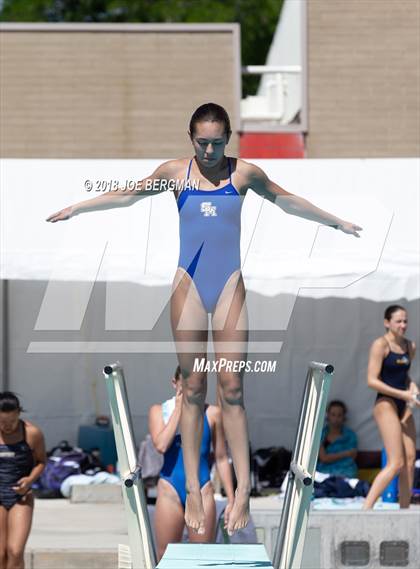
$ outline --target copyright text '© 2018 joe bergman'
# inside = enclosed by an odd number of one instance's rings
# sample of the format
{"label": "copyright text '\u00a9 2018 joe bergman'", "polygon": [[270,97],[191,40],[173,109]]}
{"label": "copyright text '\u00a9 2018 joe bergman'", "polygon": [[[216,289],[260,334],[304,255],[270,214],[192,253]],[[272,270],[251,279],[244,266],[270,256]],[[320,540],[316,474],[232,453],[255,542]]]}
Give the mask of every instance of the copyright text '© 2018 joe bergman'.
{"label": "copyright text '\u00a9 2018 joe bergman'", "polygon": [[157,179],[135,180],[126,179],[126,180],[111,179],[95,180],[85,179],[84,184],[85,190],[89,192],[93,191],[97,192],[120,191],[126,192],[151,191],[161,192],[164,191],[181,191],[185,189],[199,189],[200,181],[192,179],[187,180],[173,179]]}

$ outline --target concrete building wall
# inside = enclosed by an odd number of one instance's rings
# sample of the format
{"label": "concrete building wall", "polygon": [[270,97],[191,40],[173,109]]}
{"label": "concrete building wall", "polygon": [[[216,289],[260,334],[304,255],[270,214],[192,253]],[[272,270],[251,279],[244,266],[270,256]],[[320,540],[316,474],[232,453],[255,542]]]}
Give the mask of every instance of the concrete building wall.
{"label": "concrete building wall", "polygon": [[[149,158],[175,157],[191,154],[191,145],[186,133],[190,117],[194,109],[204,102],[213,101],[225,106],[231,116],[234,133],[238,126],[240,82],[239,26],[235,24],[223,25],[168,25],[5,24],[0,28],[1,130],[1,157],[40,158]],[[233,136],[229,151],[237,153],[237,137]]]}
{"label": "concrete building wall", "polygon": [[307,156],[311,158],[320,157],[406,157],[419,155],[420,147],[420,36],[419,32],[420,3],[416,0],[307,0],[308,51],[308,117]]}

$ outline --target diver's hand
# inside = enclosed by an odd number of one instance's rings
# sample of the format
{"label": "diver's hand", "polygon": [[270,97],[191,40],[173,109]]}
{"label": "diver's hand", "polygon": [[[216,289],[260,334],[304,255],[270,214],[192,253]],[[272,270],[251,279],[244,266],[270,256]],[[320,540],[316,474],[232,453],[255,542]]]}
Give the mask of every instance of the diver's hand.
{"label": "diver's hand", "polygon": [[13,486],[13,490],[18,494],[22,496],[26,494],[31,488],[31,482],[29,477],[22,477],[22,478],[18,480],[16,486]]}
{"label": "diver's hand", "polygon": [[182,407],[183,396],[182,385],[181,381],[178,381],[175,398],[175,407],[181,409]]}
{"label": "diver's hand", "polygon": [[45,221],[49,222],[56,223],[54,222],[70,219],[74,214],[73,207],[69,206],[49,216]]}
{"label": "diver's hand", "polygon": [[408,405],[411,409],[420,407],[420,399],[418,386],[413,382],[411,382],[410,385],[408,392],[409,396],[407,403]]}
{"label": "diver's hand", "polygon": [[350,234],[356,236],[354,237],[360,238],[359,230],[360,231],[364,230],[359,226],[351,222],[348,222],[344,221],[337,225],[334,225],[335,228],[347,234]]}

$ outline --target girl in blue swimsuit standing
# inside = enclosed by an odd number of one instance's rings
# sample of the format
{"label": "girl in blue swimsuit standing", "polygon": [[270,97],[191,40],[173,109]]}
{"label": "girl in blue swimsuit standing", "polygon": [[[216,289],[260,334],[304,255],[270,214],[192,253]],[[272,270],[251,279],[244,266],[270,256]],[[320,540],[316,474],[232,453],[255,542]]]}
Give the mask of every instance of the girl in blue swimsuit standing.
{"label": "girl in blue swimsuit standing", "polygon": [[[153,405],[149,412],[149,429],[155,448],[165,456],[157,489],[157,497],[154,521],[158,561],[163,555],[168,543],[176,543],[181,541],[184,527],[184,512],[186,497],[186,481],[181,440],[178,430],[180,422],[183,396],[181,371],[179,365],[171,381],[177,395],[160,405]],[[210,478],[210,454],[213,447],[215,463],[228,500],[224,515],[226,527],[234,498],[232,476],[227,454],[220,407],[211,405],[205,407],[199,464],[199,479],[205,515],[205,532],[201,535],[189,528],[189,542],[213,542],[215,537],[215,523],[216,511],[213,487]],[[169,518],[171,523],[167,524]]]}
{"label": "girl in blue swimsuit standing", "polygon": [[417,386],[411,379],[408,372],[415,353],[415,343],[405,338],[408,323],[406,310],[397,304],[387,307],[384,317],[385,334],[374,341],[370,350],[367,377],[368,386],[377,392],[373,413],[381,435],[387,456],[387,464],[376,477],[365,500],[364,509],[370,509],[391,481],[399,474],[399,502],[401,508],[409,508],[413,484],[416,449],[416,435],[412,409],[420,406]]}
{"label": "girl in blue swimsuit standing", "polygon": [[[55,222],[68,219],[80,213],[130,205],[154,193],[142,189],[164,182],[163,192],[174,181],[185,184],[184,190],[174,192],[178,207],[180,224],[180,256],[178,269],[175,275],[171,300],[171,322],[183,379],[183,398],[181,420],[181,428],[187,491],[185,518],[187,525],[199,533],[204,533],[204,514],[198,474],[206,389],[206,371],[194,369],[194,362],[207,357],[208,317],[210,313],[216,362],[226,361],[229,365],[218,368],[218,394],[220,399],[226,436],[232,456],[238,484],[227,530],[231,533],[246,526],[249,515],[250,474],[248,434],[243,394],[243,374],[234,363],[246,360],[248,332],[245,291],[240,262],[240,217],[242,201],[249,188],[280,207],[287,213],[329,226],[357,237],[361,228],[320,209],[304,199],[289,193],[268,178],[260,168],[243,160],[225,156],[225,148],[231,135],[230,121],[225,109],[213,103],[201,105],[192,115],[189,131],[195,157],[167,161],[159,166],[152,175],[141,181],[141,188],[128,194],[125,190],[108,193],[66,208],[48,217],[46,221]],[[199,181],[199,189],[193,187],[189,180]]]}

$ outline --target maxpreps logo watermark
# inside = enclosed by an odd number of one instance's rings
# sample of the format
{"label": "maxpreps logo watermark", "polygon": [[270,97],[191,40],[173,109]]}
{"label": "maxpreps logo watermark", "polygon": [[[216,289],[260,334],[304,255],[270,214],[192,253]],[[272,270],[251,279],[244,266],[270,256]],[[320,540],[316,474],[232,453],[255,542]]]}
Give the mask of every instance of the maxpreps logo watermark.
{"label": "maxpreps logo watermark", "polygon": [[193,372],[204,373],[208,373],[213,372],[218,374],[225,372],[242,373],[240,372],[253,373],[276,373],[276,360],[229,360],[223,357],[214,361],[207,360],[206,358],[194,358]]}

